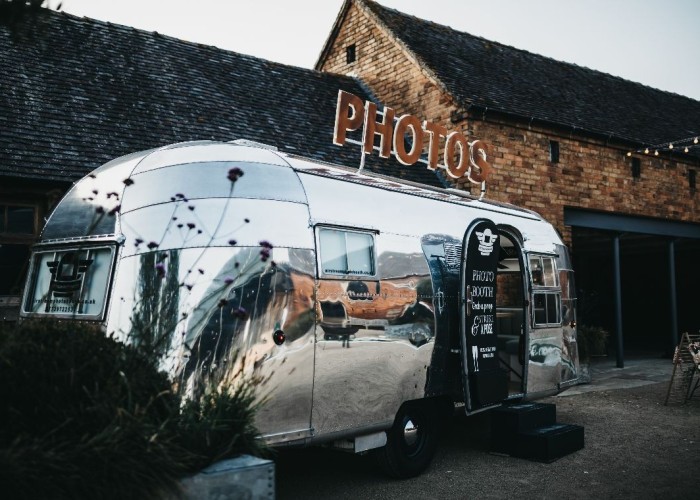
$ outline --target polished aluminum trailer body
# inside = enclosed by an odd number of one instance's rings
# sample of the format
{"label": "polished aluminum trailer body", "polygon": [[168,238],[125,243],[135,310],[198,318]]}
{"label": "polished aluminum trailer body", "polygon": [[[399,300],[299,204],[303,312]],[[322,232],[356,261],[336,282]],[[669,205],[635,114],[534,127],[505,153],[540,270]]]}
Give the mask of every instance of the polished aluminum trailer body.
{"label": "polished aluminum trailer body", "polygon": [[[459,341],[460,309],[463,303],[459,280],[463,237],[474,219],[493,220],[511,250],[504,250],[502,270],[519,279],[518,304],[499,313],[497,328],[512,351],[499,353],[512,367],[510,398],[527,398],[555,392],[578,380],[572,274],[568,253],[553,227],[532,211],[480,200],[449,190],[431,189],[260,148],[230,143],[199,142],[178,144],[113,160],[77,183],[53,212],[36,247],[23,307],[24,317],[53,316],[104,322],[107,332],[128,340],[134,329],[147,323],[151,334],[162,337],[163,365],[189,393],[196,394],[198,376],[215,373],[220,384],[230,383],[242,372],[259,378],[259,392],[268,399],[257,417],[258,428],[270,444],[307,444],[368,435],[369,439],[355,451],[382,445],[381,432],[391,427],[398,410],[407,400],[438,399],[459,403],[465,400],[460,373],[465,370]],[[541,284],[541,296],[535,296],[537,276],[533,268],[544,263],[555,281]],[[62,299],[80,281],[80,300]],[[233,184],[226,176],[237,167],[244,173]],[[467,405],[469,413],[491,405]]]}

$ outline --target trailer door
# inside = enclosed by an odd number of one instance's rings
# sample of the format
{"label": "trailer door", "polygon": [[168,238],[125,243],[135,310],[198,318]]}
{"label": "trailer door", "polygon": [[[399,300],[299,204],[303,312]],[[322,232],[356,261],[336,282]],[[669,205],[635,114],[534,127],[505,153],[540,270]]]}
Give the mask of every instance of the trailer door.
{"label": "trailer door", "polygon": [[477,219],[469,227],[464,237],[461,267],[460,303],[461,307],[460,338],[461,338],[463,386],[465,393],[465,407],[468,414],[496,406],[507,398],[507,373],[500,368],[495,327],[496,309],[496,276],[499,254],[499,235],[497,227],[492,221],[485,219]]}

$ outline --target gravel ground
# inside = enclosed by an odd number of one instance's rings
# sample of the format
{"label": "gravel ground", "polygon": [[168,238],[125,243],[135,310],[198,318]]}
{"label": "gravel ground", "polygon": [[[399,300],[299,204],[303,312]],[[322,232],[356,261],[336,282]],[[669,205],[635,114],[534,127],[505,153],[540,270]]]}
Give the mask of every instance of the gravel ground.
{"label": "gravel ground", "polygon": [[401,481],[385,478],[369,457],[352,455],[325,449],[288,450],[280,452],[276,460],[277,499],[315,498],[410,499],[441,498],[636,498],[700,498],[697,479],[700,468],[700,396],[685,405],[663,405],[669,383],[648,379],[639,386],[633,371],[618,370],[619,385],[601,384],[601,390],[595,390],[595,379],[589,391],[541,400],[557,404],[557,421],[585,426],[585,448],[550,464],[534,462],[489,453],[490,423],[488,413],[469,417],[454,417],[446,424],[439,449],[430,468],[419,477]]}

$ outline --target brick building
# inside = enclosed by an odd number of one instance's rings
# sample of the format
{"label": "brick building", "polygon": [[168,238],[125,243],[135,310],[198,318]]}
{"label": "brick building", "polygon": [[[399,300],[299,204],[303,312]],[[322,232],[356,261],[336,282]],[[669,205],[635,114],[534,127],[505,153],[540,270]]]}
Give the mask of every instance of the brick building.
{"label": "brick building", "polygon": [[[700,250],[700,207],[696,184],[700,150],[693,141],[700,133],[700,105],[698,101],[571,64],[561,62],[467,34],[386,8],[370,0],[346,0],[315,67],[319,70],[356,76],[368,85],[379,101],[396,110],[397,116],[406,112],[492,144],[493,172],[488,197],[533,209],[554,223],[572,249],[581,298],[580,318],[625,333],[615,339],[620,358],[623,349],[667,350],[677,343],[678,331],[700,329],[700,319],[695,312],[700,276],[696,263]],[[454,187],[470,190],[469,182],[461,178]]]}
{"label": "brick building", "polygon": [[[52,207],[73,183],[107,161],[126,154],[190,140],[228,141],[242,138],[276,146],[282,151],[355,167],[360,154],[332,144],[333,121],[338,90],[343,89],[365,99],[373,98],[359,79],[285,65],[153,33],[40,8],[12,21],[0,13],[0,138],[0,319],[15,320],[30,249]],[[428,171],[401,169],[399,162],[369,160],[366,168],[419,183],[442,186],[441,179]]]}
{"label": "brick building", "polygon": [[[356,167],[359,155],[354,148],[338,148],[332,144],[333,118],[338,89],[445,126],[490,143],[494,170],[486,197],[532,208],[553,222],[572,248],[577,271],[581,320],[625,333],[617,338],[617,353],[633,349],[668,350],[680,331],[700,330],[700,319],[695,313],[700,272],[694,262],[700,254],[700,216],[696,186],[700,150],[691,141],[700,134],[700,102],[595,71],[512,48],[388,9],[370,0],[347,0],[343,5],[314,71],[297,68],[134,29],[44,10],[14,27],[0,21],[0,190],[0,308],[18,295],[26,254],[52,204],[80,177],[114,157],[179,141],[199,139],[230,140],[242,137],[274,145],[283,151]],[[442,173],[368,157],[368,169],[439,187],[449,182]],[[666,147],[669,142],[690,138],[690,152]],[[468,182],[459,181],[454,188],[472,189]],[[659,145],[659,156],[642,151]]]}

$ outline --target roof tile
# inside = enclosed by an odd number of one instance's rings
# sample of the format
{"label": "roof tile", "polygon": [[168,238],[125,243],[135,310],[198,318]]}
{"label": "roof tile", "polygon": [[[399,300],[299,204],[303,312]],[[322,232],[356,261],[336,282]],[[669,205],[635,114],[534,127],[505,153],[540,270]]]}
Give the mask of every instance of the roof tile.
{"label": "roof tile", "polygon": [[599,135],[603,135],[642,145],[659,144],[700,134],[700,101],[647,86],[573,64],[563,62],[491,41],[384,7],[370,0],[357,0],[367,6],[390,31],[395,38],[401,41],[465,108],[475,106]]}
{"label": "roof tile", "polygon": [[[0,176],[72,182],[115,157],[176,142],[204,139],[226,141],[242,138],[278,146],[279,150],[352,167],[359,165],[359,147],[336,147],[332,142],[337,92],[342,89],[366,99],[372,98],[354,78],[294,67],[135,29],[42,9],[19,37],[0,22]],[[405,167],[392,160],[379,160],[373,156],[367,158],[367,169],[431,185],[443,185],[435,174],[421,167]]]}

